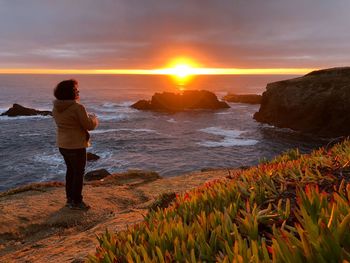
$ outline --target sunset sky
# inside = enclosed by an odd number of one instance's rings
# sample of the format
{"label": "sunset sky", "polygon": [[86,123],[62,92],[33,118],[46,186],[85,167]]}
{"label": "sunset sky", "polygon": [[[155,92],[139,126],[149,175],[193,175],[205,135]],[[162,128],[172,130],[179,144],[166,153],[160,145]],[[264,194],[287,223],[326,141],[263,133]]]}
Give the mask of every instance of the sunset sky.
{"label": "sunset sky", "polygon": [[164,67],[175,57],[188,57],[197,62],[199,66],[213,68],[320,68],[350,65],[350,0],[344,0],[263,0],[111,0],[58,0],[25,1],[15,0],[0,0],[0,69],[151,69]]}

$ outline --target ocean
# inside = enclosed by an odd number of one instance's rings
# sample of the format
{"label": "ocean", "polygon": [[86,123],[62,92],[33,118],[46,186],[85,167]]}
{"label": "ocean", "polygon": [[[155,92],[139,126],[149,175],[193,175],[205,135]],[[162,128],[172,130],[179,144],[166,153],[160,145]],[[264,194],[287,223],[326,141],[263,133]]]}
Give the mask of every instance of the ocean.
{"label": "ocean", "polygon": [[[298,147],[302,152],[306,152],[325,143],[325,141],[295,132],[288,129],[282,129],[258,123],[253,118],[253,114],[259,109],[259,105],[231,103],[231,108],[217,111],[205,111],[201,110],[184,112],[174,114],[138,111],[128,106],[140,99],[150,99],[154,93],[164,91],[179,92],[179,89],[204,89],[212,91],[220,98],[229,92],[243,94],[261,94],[265,89],[267,83],[290,78],[295,76],[272,75],[256,76],[197,76],[184,86],[167,76],[115,75],[0,75],[0,113],[4,112],[15,103],[41,110],[52,110],[53,89],[60,80],[75,78],[79,83],[81,101],[86,107],[88,111],[97,115],[100,121],[99,127],[91,133],[92,146],[87,150],[102,157],[97,161],[87,163],[86,171],[104,168],[111,172],[124,172],[131,169],[153,170],[166,177],[178,175],[187,172],[209,168],[219,168],[257,165],[262,158],[269,159],[289,149]],[[46,116],[14,117],[0,116],[0,191],[34,182],[53,181],[65,181],[65,165],[56,145],[55,138],[56,128],[52,117]]]}

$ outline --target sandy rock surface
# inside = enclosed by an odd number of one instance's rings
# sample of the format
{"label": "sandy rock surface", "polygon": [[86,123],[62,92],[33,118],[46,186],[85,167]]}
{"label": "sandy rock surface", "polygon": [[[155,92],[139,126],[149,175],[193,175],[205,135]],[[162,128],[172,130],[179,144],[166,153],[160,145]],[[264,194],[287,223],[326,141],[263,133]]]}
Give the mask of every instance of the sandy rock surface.
{"label": "sandy rock surface", "polygon": [[83,262],[87,255],[94,252],[97,244],[96,236],[102,233],[107,229],[111,231],[123,230],[126,226],[141,222],[149,207],[160,194],[168,192],[181,193],[209,181],[229,175],[229,170],[216,170],[205,172],[195,172],[170,178],[160,179],[156,176],[143,175],[139,176],[124,174],[114,174],[107,177],[102,181],[90,182],[85,184],[83,192],[85,202],[91,205],[91,209],[87,211],[71,210],[65,206],[65,193],[64,186],[50,187],[50,184],[39,188],[13,194],[0,195],[0,262]]}

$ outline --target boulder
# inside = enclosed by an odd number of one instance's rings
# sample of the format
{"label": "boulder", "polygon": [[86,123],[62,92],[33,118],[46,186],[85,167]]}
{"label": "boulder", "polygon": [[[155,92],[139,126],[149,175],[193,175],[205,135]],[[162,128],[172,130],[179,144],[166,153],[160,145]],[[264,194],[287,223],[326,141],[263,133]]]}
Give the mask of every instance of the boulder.
{"label": "boulder", "polygon": [[84,178],[85,178],[86,181],[90,181],[103,179],[104,178],[109,175],[111,174],[106,170],[104,169],[98,169],[100,170],[96,170],[86,173]]}
{"label": "boulder", "polygon": [[255,113],[254,118],[258,121],[279,127],[288,128],[322,137],[331,137],[346,136],[350,135],[350,67],[336,68],[314,71],[302,77],[272,83],[268,84],[266,90],[263,94],[259,112]]}
{"label": "boulder", "polygon": [[130,106],[139,110],[165,111],[170,112],[175,112],[194,109],[209,109],[211,110],[229,108],[230,106],[225,102],[219,101],[214,93],[204,90],[189,90],[182,93],[183,94],[170,93],[172,92],[155,93],[152,97],[151,101],[141,100]]}
{"label": "boulder", "polygon": [[229,93],[223,97],[223,100],[229,102],[239,103],[256,104],[260,104],[261,102],[262,97],[261,95],[253,94],[235,94]]}
{"label": "boulder", "polygon": [[152,110],[151,104],[150,101],[144,100],[140,100],[138,101],[132,105],[130,106],[133,108],[140,110]]}
{"label": "boulder", "polygon": [[89,152],[87,152],[87,161],[95,161],[101,158],[100,157],[100,156],[97,155]]}
{"label": "boulder", "polygon": [[128,170],[127,172],[120,174],[116,174],[110,179],[115,182],[113,183],[122,184],[127,184],[135,186],[140,185],[141,185],[155,181],[162,178],[159,174],[153,171],[139,170]]}
{"label": "boulder", "polygon": [[23,116],[28,116],[41,115],[45,116],[49,115],[53,115],[51,111],[42,111],[24,107],[18,104],[12,104],[14,105],[5,112],[1,114],[1,116],[5,116],[5,115],[10,117]]}

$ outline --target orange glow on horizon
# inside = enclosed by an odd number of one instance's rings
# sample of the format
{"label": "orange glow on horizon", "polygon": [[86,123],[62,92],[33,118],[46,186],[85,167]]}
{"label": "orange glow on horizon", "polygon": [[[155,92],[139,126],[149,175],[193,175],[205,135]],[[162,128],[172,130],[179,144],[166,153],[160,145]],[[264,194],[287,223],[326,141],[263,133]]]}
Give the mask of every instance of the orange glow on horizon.
{"label": "orange glow on horizon", "polygon": [[176,75],[180,76],[199,75],[302,75],[318,69],[316,68],[210,68],[194,67],[184,65],[171,68],[149,69],[56,69],[34,68],[0,68],[0,74],[79,74],[88,74],[133,75]]}
{"label": "orange glow on horizon", "polygon": [[193,75],[197,75],[195,74],[194,73],[194,68],[198,68],[198,64],[194,62],[194,61],[187,58],[184,58],[180,57],[171,61],[167,67],[163,69],[157,69],[158,74],[165,75],[169,75],[173,77],[177,83],[178,85],[182,86],[189,82]]}

